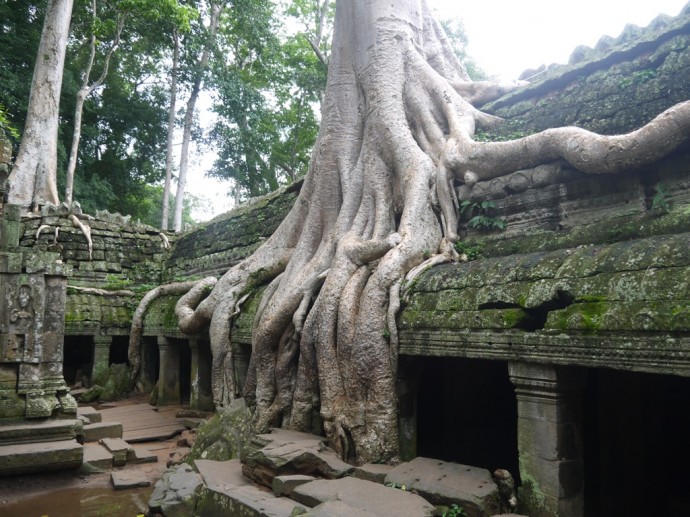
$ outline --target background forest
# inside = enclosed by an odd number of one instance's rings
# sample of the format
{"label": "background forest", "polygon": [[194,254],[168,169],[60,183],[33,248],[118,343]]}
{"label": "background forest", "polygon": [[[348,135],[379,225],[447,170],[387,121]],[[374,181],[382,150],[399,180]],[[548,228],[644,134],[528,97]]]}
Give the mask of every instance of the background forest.
{"label": "background forest", "polygon": [[[320,0],[273,1],[269,0],[75,0],[61,95],[58,152],[58,191],[65,200],[67,170],[73,170],[74,182],[67,190],[88,214],[100,210],[123,213],[157,227],[178,229],[192,223],[192,209],[205,200],[184,194],[184,177],[189,159],[189,141],[194,142],[198,153],[216,156],[206,175],[227,181],[228,192],[237,203],[299,179],[306,172],[318,128],[321,98],[325,89],[335,2]],[[26,116],[31,82],[47,0],[0,0],[0,130],[5,129],[18,146]],[[467,43],[461,23],[455,21],[444,24],[461,56]],[[178,201],[171,194],[166,172],[178,186]],[[175,205],[179,205],[179,221],[175,221]]]}

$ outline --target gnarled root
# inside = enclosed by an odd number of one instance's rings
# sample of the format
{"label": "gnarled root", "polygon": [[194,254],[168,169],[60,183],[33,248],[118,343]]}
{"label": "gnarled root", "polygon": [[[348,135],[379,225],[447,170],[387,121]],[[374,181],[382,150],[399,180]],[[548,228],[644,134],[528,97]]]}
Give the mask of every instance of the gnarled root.
{"label": "gnarled root", "polygon": [[[133,387],[138,384],[141,371],[141,339],[143,332],[143,325],[146,312],[153,301],[161,296],[172,295],[177,295],[186,293],[200,283],[196,281],[190,281],[168,284],[156,287],[147,293],[142,299],[138,305],[133,315],[128,350],[128,359],[132,369],[131,380]],[[207,278],[200,282],[208,282]]]}

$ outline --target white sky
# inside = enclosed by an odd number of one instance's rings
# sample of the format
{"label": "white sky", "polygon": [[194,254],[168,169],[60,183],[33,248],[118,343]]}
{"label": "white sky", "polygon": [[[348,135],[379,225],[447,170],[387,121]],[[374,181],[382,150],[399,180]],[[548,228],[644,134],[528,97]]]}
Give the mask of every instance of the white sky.
{"label": "white sky", "polygon": [[[584,0],[564,2],[553,0],[429,0],[432,7],[437,11],[439,18],[462,18],[469,40],[468,52],[488,74],[505,79],[515,79],[526,69],[534,69],[543,64],[566,63],[573,50],[579,45],[594,46],[602,35],[617,37],[628,23],[646,27],[660,12],[676,17],[688,0]],[[213,205],[212,209],[203,213],[194,213],[198,219],[208,219],[231,208],[231,201],[226,195],[230,187],[229,182],[221,182],[204,178],[206,166],[210,167],[209,160],[191,156],[187,191],[195,195],[208,198]]]}
{"label": "white sky", "polygon": [[468,52],[487,73],[508,79],[515,79],[526,69],[535,69],[542,64],[567,63],[571,52],[579,45],[594,46],[602,35],[617,37],[628,23],[646,27],[660,12],[676,17],[688,0],[581,0],[577,1],[539,0],[429,0],[430,4],[437,12],[440,18],[462,18],[469,39]]}

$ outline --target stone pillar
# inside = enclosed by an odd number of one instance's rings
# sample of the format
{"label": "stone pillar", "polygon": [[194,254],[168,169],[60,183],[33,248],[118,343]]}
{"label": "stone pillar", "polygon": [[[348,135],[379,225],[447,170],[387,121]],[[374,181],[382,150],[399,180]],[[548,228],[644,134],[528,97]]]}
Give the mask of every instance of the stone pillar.
{"label": "stone pillar", "polygon": [[214,410],[213,398],[211,388],[211,355],[209,343],[201,342],[195,338],[190,338],[189,345],[191,352],[191,371],[190,394],[190,407],[197,410],[210,411]]}
{"label": "stone pillar", "polygon": [[93,339],[94,348],[93,353],[93,363],[91,375],[91,381],[102,371],[105,370],[109,367],[110,349],[112,342],[112,336],[95,335]]}
{"label": "stone pillar", "polygon": [[160,362],[160,367],[158,385],[158,397],[157,402],[159,406],[170,405],[179,405],[181,402],[179,373],[180,371],[180,356],[178,347],[167,338],[159,335],[158,343]]}
{"label": "stone pillar", "polygon": [[515,387],[518,407],[518,440],[521,486],[518,492],[520,503],[520,512],[535,517],[548,517],[559,516],[576,517],[584,515],[584,473],[582,427],[582,393],[585,382],[585,371],[574,367],[564,367],[516,362],[509,364],[510,377]]}
{"label": "stone pillar", "polygon": [[398,418],[399,432],[399,441],[400,459],[403,461],[409,461],[417,457],[418,428],[417,417],[418,388],[419,382],[419,376],[418,372],[414,370],[408,362],[405,357],[399,357],[397,383],[399,410]]}

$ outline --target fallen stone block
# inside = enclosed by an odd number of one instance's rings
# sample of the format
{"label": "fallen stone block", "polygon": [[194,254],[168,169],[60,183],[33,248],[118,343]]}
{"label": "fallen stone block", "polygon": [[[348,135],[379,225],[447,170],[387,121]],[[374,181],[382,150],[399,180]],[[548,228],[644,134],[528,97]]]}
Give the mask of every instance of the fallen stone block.
{"label": "fallen stone block", "polygon": [[147,479],[141,474],[124,471],[115,471],[111,473],[111,482],[115,490],[121,490],[135,488],[146,487],[150,486],[150,480]]}
{"label": "fallen stone block", "polygon": [[277,497],[264,489],[257,486],[243,476],[241,463],[237,459],[221,462],[206,460],[196,460],[195,464],[204,481],[204,485],[198,498],[196,509],[196,515],[240,515],[250,517],[287,517],[296,512],[304,513],[307,509],[290,499]]}
{"label": "fallen stone block", "polygon": [[129,461],[135,459],[135,454],[133,448],[121,438],[104,438],[98,441],[103,446],[112,453],[113,461],[113,466],[123,466]]}
{"label": "fallen stone block", "polygon": [[351,474],[355,467],[340,460],[334,451],[326,446],[325,442],[326,438],[305,433],[281,429],[273,429],[271,433],[258,435],[252,439],[250,443],[242,452],[243,474],[249,478],[267,487],[272,487],[272,481],[275,476],[296,474],[313,475],[329,479],[336,479]]}
{"label": "fallen stone block", "polygon": [[304,505],[314,507],[330,501],[340,501],[358,511],[370,512],[362,515],[375,515],[383,517],[389,517],[393,515],[430,516],[434,513],[435,507],[418,495],[405,491],[387,487],[379,484],[351,477],[346,477],[341,479],[331,480],[318,480],[298,486],[293,490],[291,497]]}
{"label": "fallen stone block", "polygon": [[498,488],[488,470],[429,458],[418,457],[409,462],[400,464],[392,469],[385,479],[385,484],[391,484],[398,487],[405,486],[407,490],[413,490],[432,504],[450,506],[455,503],[464,510],[468,517],[486,517],[498,514],[500,510],[500,497]]}
{"label": "fallen stone block", "polygon": [[288,475],[284,476],[277,476],[273,478],[272,488],[273,494],[279,497],[284,496],[289,497],[296,487],[315,480],[315,477],[304,475]]}
{"label": "fallen stone block", "polygon": [[392,470],[393,466],[382,464],[374,464],[368,463],[354,469],[353,473],[354,477],[368,481],[384,484],[386,475]]}
{"label": "fallen stone block", "polygon": [[84,444],[84,449],[83,462],[84,472],[96,472],[100,470],[110,469],[113,465],[113,454],[100,444],[92,442]]}
{"label": "fallen stone block", "polygon": [[132,464],[151,463],[156,463],[158,460],[158,455],[154,452],[146,448],[140,447],[133,447],[134,452],[134,456],[132,459],[128,459],[128,462]]}
{"label": "fallen stone block", "polygon": [[183,464],[174,467],[165,472],[161,479],[156,484],[148,502],[151,513],[161,513],[168,517],[187,517],[195,514],[196,501],[204,483],[201,477],[189,464]]}

